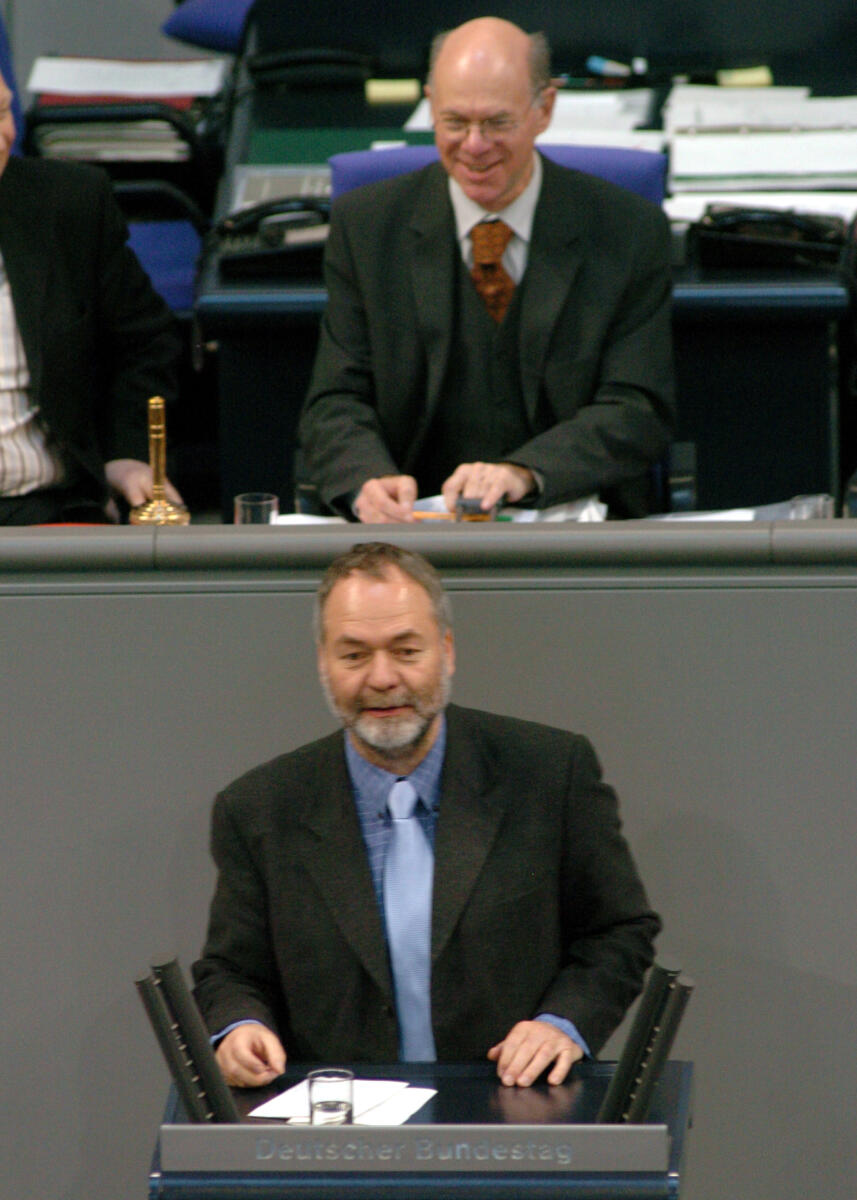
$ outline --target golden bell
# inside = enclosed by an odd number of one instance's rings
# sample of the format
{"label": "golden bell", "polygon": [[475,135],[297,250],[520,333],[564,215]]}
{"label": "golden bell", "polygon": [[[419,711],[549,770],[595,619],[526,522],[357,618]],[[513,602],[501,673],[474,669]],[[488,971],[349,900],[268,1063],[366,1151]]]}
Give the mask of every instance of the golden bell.
{"label": "golden bell", "polygon": [[165,418],[165,403],[163,397],[151,397],[148,402],[148,428],[150,463],[152,472],[153,490],[152,499],[132,509],[129,515],[129,523],[136,525],[150,524],[183,526],[190,523],[190,514],[184,506],[170,502],[166,497],[165,490],[166,439]]}

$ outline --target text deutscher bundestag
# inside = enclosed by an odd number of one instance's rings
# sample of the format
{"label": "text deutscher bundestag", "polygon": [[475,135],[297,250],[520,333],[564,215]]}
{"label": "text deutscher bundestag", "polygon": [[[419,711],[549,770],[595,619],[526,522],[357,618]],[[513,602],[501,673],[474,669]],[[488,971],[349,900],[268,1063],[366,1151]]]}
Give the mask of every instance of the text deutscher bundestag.
{"label": "text deutscher bundestag", "polygon": [[426,1137],[407,1141],[369,1142],[357,1136],[347,1140],[328,1140],[313,1134],[306,1138],[277,1140],[270,1137],[259,1137],[256,1142],[256,1161],[279,1162],[297,1166],[348,1164],[358,1168],[365,1164],[394,1166],[403,1170],[449,1165],[459,1169],[468,1165],[476,1169],[517,1168],[537,1167],[541,1170],[571,1167],[573,1158],[572,1145],[531,1139],[516,1141],[506,1139],[494,1141],[486,1138],[449,1140]]}

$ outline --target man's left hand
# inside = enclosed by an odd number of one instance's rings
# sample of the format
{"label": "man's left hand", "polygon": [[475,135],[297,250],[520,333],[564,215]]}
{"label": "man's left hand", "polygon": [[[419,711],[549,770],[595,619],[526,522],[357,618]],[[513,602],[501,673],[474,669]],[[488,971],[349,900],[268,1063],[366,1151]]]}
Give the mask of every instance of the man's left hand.
{"label": "man's left hand", "polygon": [[502,501],[514,504],[534,490],[535,480],[531,471],[525,467],[509,463],[493,463],[474,462],[459,465],[442,486],[442,492],[448,511],[454,511],[459,496],[466,498],[481,498],[482,508],[486,512]]}
{"label": "man's left hand", "polygon": [[502,1041],[488,1051],[487,1057],[497,1063],[497,1073],[503,1085],[529,1087],[551,1063],[553,1067],[547,1077],[548,1084],[558,1084],[564,1081],[573,1064],[584,1057],[583,1048],[566,1034],[548,1022],[536,1020],[518,1022]]}
{"label": "man's left hand", "polygon": [[[153,494],[153,483],[151,467],[147,463],[132,459],[116,459],[105,463],[105,474],[109,485],[121,494],[132,508],[137,507],[151,499]],[[165,490],[167,499],[176,505],[184,503],[178,492],[166,479]]]}

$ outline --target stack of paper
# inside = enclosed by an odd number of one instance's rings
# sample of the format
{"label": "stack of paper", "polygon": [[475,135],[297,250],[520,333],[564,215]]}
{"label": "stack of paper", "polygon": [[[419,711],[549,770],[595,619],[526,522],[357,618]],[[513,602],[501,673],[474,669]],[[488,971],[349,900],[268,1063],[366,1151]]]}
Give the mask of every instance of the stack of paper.
{"label": "stack of paper", "polygon": [[743,87],[727,88],[710,85],[675,84],[664,104],[662,114],[664,129],[669,134],[691,130],[729,130],[733,131],[773,127],[790,129],[794,127],[797,113],[803,110],[810,97],[810,89],[806,87]]}
{"label": "stack of paper", "polygon": [[185,162],[190,156],[189,146],[169,121],[154,119],[143,121],[48,123],[37,126],[34,135],[41,156],[87,162],[132,161]]}
{"label": "stack of paper", "polygon": [[671,147],[670,187],[674,191],[797,191],[857,187],[857,97],[812,97],[806,87],[727,88],[711,86],[675,85],[664,107],[664,125]]}
{"label": "stack of paper", "polygon": [[186,140],[171,121],[158,119],[111,121],[84,120],[71,122],[44,120],[44,111],[60,105],[91,105],[130,104],[153,101],[186,111],[197,98],[214,96],[223,85],[227,63],[223,58],[174,62],[41,57],[36,60],[26,87],[38,95],[38,107],[43,118],[34,126],[34,135],[42,156],[90,161],[185,161],[191,154]]}
{"label": "stack of paper", "polygon": [[676,133],[671,140],[670,181],[672,191],[745,191],[837,189],[857,187],[857,137],[852,130],[823,131],[812,130],[801,132]]}

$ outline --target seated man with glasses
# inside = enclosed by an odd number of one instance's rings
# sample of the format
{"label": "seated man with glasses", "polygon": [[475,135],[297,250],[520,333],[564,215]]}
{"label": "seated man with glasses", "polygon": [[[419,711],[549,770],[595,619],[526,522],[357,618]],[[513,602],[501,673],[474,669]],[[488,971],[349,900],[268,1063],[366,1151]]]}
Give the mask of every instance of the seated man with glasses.
{"label": "seated man with glasses", "polygon": [[558,166],[534,151],[535,139],[550,123],[556,95],[546,40],[496,18],[477,18],[439,37],[433,47],[427,88],[441,163],[355,190],[336,200],[326,258],[328,304],[299,433],[309,473],[325,504],[368,523],[412,521],[415,498],[441,493],[451,510],[459,497],[480,498],[486,510],[500,501],[546,506],[599,492],[615,516],[638,516],[646,510],[649,468],[667,447],[673,418],[670,317],[671,274],[668,223],[657,207],[625,189]]}

